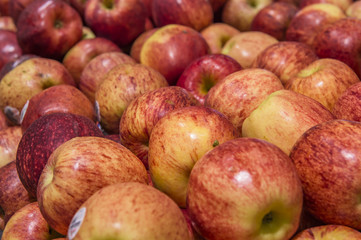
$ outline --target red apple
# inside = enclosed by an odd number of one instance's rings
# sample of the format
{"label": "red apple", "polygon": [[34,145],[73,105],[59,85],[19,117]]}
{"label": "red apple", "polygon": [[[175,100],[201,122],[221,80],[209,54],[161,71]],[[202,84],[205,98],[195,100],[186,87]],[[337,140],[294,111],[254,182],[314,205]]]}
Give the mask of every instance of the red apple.
{"label": "red apple", "polygon": [[344,11],[335,5],[326,3],[319,3],[310,5],[298,11],[289,24],[286,33],[286,40],[291,41],[297,41],[302,42],[314,47],[315,41],[317,34],[329,25],[335,22],[340,19],[346,18]]}
{"label": "red apple", "polygon": [[107,38],[115,43],[120,47],[124,47],[129,44],[140,34],[145,30],[145,23],[147,16],[146,8],[141,0],[114,0],[110,1],[96,0],[87,0],[87,3],[85,7],[84,18],[87,25],[92,29],[96,36]]}
{"label": "red apple", "polygon": [[0,130],[0,168],[15,160],[16,159],[16,155],[19,142],[22,137],[22,132],[20,127],[18,126],[11,126]]}
{"label": "red apple", "polygon": [[102,132],[92,120],[86,117],[69,113],[51,113],[43,116],[33,122],[27,129],[23,135],[18,146],[16,161],[19,177],[27,190],[31,196],[36,197],[37,187],[40,175],[52,152],[59,146],[66,141],[78,136],[103,136]]}
{"label": "red apple", "polygon": [[0,29],[7,30],[11,31],[16,32],[17,30],[16,26],[13,20],[10,16],[0,16]]}
{"label": "red apple", "polygon": [[239,30],[225,23],[220,22],[216,22],[211,24],[200,32],[201,34],[208,44],[210,48],[210,53],[214,54],[218,54],[222,52],[221,51],[226,42],[231,38],[237,34],[241,33],[240,32]]}
{"label": "red apple", "polygon": [[154,186],[172,198],[179,206],[184,208],[186,205],[186,195],[189,178],[189,175],[197,161],[205,154],[212,149],[229,140],[238,137],[236,130],[230,121],[225,116],[214,109],[202,106],[190,106],[173,110],[160,119],[154,127],[150,135],[148,156],[149,170]]}
{"label": "red apple", "polygon": [[198,105],[198,101],[193,97],[191,93],[181,87],[173,86],[164,87],[147,92],[137,97],[132,101],[129,104],[123,113],[120,121],[119,128],[120,142],[134,153],[143,163],[148,170],[148,152],[149,138],[154,127],[159,120],[160,119],[171,111],[184,107]]}
{"label": "red apple", "polygon": [[161,239],[184,240],[189,240],[193,239],[188,229],[186,220],[178,206],[167,196],[153,187],[144,184],[132,182],[114,184],[103,188],[89,198],[79,209],[72,220],[67,237],[70,240],[82,240],[95,238],[100,239]]}
{"label": "red apple", "polygon": [[187,26],[199,31],[203,29],[209,25],[213,22],[213,10],[210,1],[206,0],[184,0],[180,1],[176,0],[152,0],[152,17],[157,27],[162,27],[169,24],[178,24]]}
{"label": "red apple", "polygon": [[40,240],[54,239],[55,237],[59,237],[59,234],[55,232],[51,229],[46,221],[43,217],[39,209],[37,201],[26,205],[20,209],[11,217],[6,226],[3,233],[2,239],[5,240],[15,239]]}
{"label": "red apple", "polygon": [[87,117],[95,122],[96,120],[96,115],[93,103],[78,89],[76,87],[69,85],[57,85],[44,90],[31,98],[30,98],[28,102],[22,111],[21,127],[23,132],[37,119],[44,115],[53,113],[58,112],[71,113]]}
{"label": "red apple", "polygon": [[206,96],[212,87],[224,78],[230,74],[242,69],[241,65],[237,61],[230,57],[226,55],[220,54],[207,54],[193,61],[188,65],[179,78],[177,82],[177,86],[179,86],[187,90],[203,105]]}
{"label": "red apple", "polygon": [[280,41],[264,49],[256,58],[251,67],[262,68],[270,71],[280,78],[281,82],[285,85],[289,80],[301,70],[310,64],[314,61],[318,59],[318,57],[313,49],[307,44],[295,41]]}
{"label": "red apple", "polygon": [[145,41],[140,54],[140,63],[153,68],[161,73],[167,80],[170,86],[175,84],[181,74],[190,62],[200,57],[209,53],[209,47],[207,43],[200,33],[189,27],[176,24],[171,24],[160,28]]}
{"label": "red apple", "polygon": [[285,40],[286,32],[291,21],[294,16],[299,10],[294,4],[283,2],[274,2],[266,6],[259,11],[255,16],[252,21],[250,30],[255,31],[260,31],[268,34],[274,37],[280,41]]}
{"label": "red apple", "polygon": [[349,120],[361,122],[361,83],[360,82],[354,84],[341,94],[334,105],[333,112],[336,118]]}
{"label": "red apple", "polygon": [[82,38],[82,21],[77,11],[64,1],[60,0],[38,0],[30,3],[21,13],[17,22],[17,37],[20,45],[25,53],[30,53],[45,57],[61,60],[70,48]]}
{"label": "red apple", "polygon": [[35,0],[8,0],[8,12],[9,16],[13,19],[15,24],[16,24],[20,14],[25,8],[28,5]]}
{"label": "red apple", "polygon": [[334,58],[344,62],[352,68],[360,78],[361,76],[361,60],[360,56],[361,48],[361,19],[353,18],[343,18],[334,23],[329,25],[322,30],[317,36],[315,40],[315,50],[317,55],[321,58]]}
{"label": "red apple", "polygon": [[323,225],[321,226],[317,226],[306,229],[299,233],[290,240],[317,240],[338,239],[361,239],[361,233],[355,229],[342,225]]}
{"label": "red apple", "polygon": [[195,165],[190,174],[187,196],[187,209],[193,225],[198,232],[206,239],[255,239],[266,240],[273,239],[282,240],[289,239],[296,231],[298,227],[303,204],[302,187],[295,168],[289,157],[276,146],[260,139],[248,138],[237,138],[224,143],[206,153]]}
{"label": "red apple", "polygon": [[67,52],[62,61],[64,65],[69,71],[78,85],[82,72],[85,67],[92,59],[101,54],[107,52],[120,52],[122,51],[116,44],[109,40],[104,38],[98,37],[94,37],[96,38],[84,39],[77,43]]}
{"label": "red apple", "polygon": [[234,36],[226,42],[222,49],[221,53],[229,56],[233,58],[240,63],[243,68],[250,68],[259,53],[269,46],[274,44],[278,42],[278,40],[272,36],[268,34],[262,32],[256,31],[245,31],[247,32],[242,32]]}
{"label": "red apple", "polygon": [[258,12],[265,7],[273,2],[273,0],[255,0],[251,1],[247,0],[228,0],[224,5],[222,11],[222,15],[221,17],[223,22],[232,26],[243,32],[244,31],[250,31],[252,21]]}
{"label": "red apple", "polygon": [[[15,161],[13,161],[0,168],[0,208],[4,211],[0,213],[0,230],[3,230],[5,225],[13,214],[21,208],[35,200],[31,198],[19,179],[16,167]],[[1,228],[1,222],[3,222],[3,226]]]}
{"label": "red apple", "polygon": [[69,0],[70,4],[74,9],[78,11],[79,15],[83,18],[84,18],[85,7],[88,0]]}
{"label": "red apple", "polygon": [[300,8],[303,8],[309,5],[320,3],[326,3],[333,4],[337,6],[343,10],[344,11],[352,4],[353,0],[300,0]]}
{"label": "red apple", "polygon": [[205,105],[214,109],[224,114],[232,123],[241,135],[243,121],[250,115],[252,111],[256,109],[261,102],[268,97],[268,95],[276,91],[283,89],[283,86],[279,78],[271,72],[263,69],[253,68],[250,69],[246,69],[230,74],[212,88],[205,97]]}
{"label": "red apple", "polygon": [[9,16],[9,1],[11,0],[0,0],[0,15],[5,16]]}
{"label": "red apple", "polygon": [[6,118],[6,117],[2,111],[0,111],[0,130],[2,130],[8,127],[8,122]]}
{"label": "red apple", "polygon": [[95,92],[95,100],[100,116],[100,123],[107,133],[119,133],[119,122],[124,111],[131,101],[138,96],[150,91],[163,87],[168,86],[166,79],[157,71],[150,67],[140,64],[121,64],[112,68],[105,76]]}
{"label": "red apple", "polygon": [[0,29],[0,69],[7,63],[14,60],[22,55],[23,52],[20,46],[16,36],[16,32],[8,30]]}
{"label": "red apple", "polygon": [[335,118],[329,110],[316,100],[296,92],[289,90],[279,90],[272,93],[244,120],[242,127],[242,137],[252,137],[262,139],[272,143],[279,147],[288,155],[298,138],[306,131],[310,128],[320,123],[332,120]]}
{"label": "red apple", "polygon": [[148,184],[148,174],[142,162],[130,151],[120,144],[103,137],[87,136],[76,137],[63,143],[50,155],[48,160],[40,177],[37,190],[37,198],[39,205],[40,211],[51,227],[61,234],[66,235],[72,218],[80,206],[99,189],[112,184],[124,182],[136,182],[144,184]]}
{"label": "red apple", "polygon": [[62,84],[75,85],[74,81],[70,74],[63,64],[55,60],[47,58],[35,57],[25,60],[8,72],[0,81],[0,107],[1,111],[4,111],[8,118],[12,120],[15,124],[20,124],[20,112],[28,99],[47,88],[56,85]]}
{"label": "red apple", "polygon": [[289,80],[285,87],[287,89],[297,92],[314,99],[321,103],[328,109],[332,111],[336,102],[343,92],[353,84],[360,82],[360,80],[354,71],[347,65],[339,60],[328,58],[325,58],[314,61]]}
{"label": "red apple", "polygon": [[129,55],[139,63],[140,61],[140,53],[143,46],[146,40],[158,30],[160,28],[153,28],[146,31],[145,31],[136,38],[132,44]]}
{"label": "red apple", "polygon": [[303,187],[305,208],[314,216],[327,224],[334,224],[345,225],[356,229],[361,230],[359,203],[359,192],[361,181],[359,171],[361,164],[360,137],[361,131],[361,123],[359,122],[338,119],[318,124],[303,133],[293,147],[290,156],[295,165]]}
{"label": "red apple", "polygon": [[101,83],[105,75],[114,67],[118,65],[125,64],[134,64],[137,62],[133,58],[126,54],[121,52],[116,51],[114,52],[109,52],[100,54],[88,62],[84,68],[80,76],[80,79],[78,85],[79,89],[87,96],[93,104],[95,100],[95,93],[98,87]]}

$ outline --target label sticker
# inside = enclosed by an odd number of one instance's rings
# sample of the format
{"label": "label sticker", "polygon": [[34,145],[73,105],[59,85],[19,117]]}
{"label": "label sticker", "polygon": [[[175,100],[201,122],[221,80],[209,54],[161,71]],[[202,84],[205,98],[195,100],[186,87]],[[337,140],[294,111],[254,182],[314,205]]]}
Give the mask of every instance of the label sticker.
{"label": "label sticker", "polygon": [[79,209],[73,217],[73,218],[69,226],[68,233],[68,238],[69,240],[73,240],[76,235],[78,232],[84,219],[86,213],[86,209],[87,208],[83,207]]}

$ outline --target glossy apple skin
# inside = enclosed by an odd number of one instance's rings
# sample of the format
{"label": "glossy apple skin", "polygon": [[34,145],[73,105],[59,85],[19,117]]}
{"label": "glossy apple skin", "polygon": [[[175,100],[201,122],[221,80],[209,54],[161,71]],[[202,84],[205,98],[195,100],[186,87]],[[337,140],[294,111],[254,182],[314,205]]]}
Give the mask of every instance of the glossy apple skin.
{"label": "glossy apple skin", "polygon": [[332,111],[336,118],[349,120],[361,122],[361,83],[356,83],[351,86],[345,91],[339,97],[334,106],[333,111]]}
{"label": "glossy apple skin", "polygon": [[157,122],[164,116],[174,110],[184,107],[198,105],[199,103],[189,91],[177,86],[170,86],[168,87],[163,87],[155,90],[149,91],[135,98],[128,106],[125,110],[120,120],[119,129],[120,140],[121,144],[131,150],[143,163],[147,169],[149,168],[148,163],[148,149],[149,139],[152,131]]}
{"label": "glossy apple skin", "polygon": [[261,52],[259,54],[253,62],[252,67],[265,69],[270,71],[274,73],[281,81],[285,85],[289,80],[289,79],[295,75],[301,70],[310,64],[314,61],[318,59],[318,57],[313,49],[307,44],[295,41],[281,41],[266,48]]}
{"label": "glossy apple skin", "polygon": [[211,3],[207,0],[197,0],[199,1],[187,0],[178,1],[170,0],[152,0],[152,16],[156,26],[161,27],[170,24],[178,24],[187,26],[199,31],[211,24],[213,21],[213,11]]}
{"label": "glossy apple skin", "polygon": [[340,225],[335,225],[329,224],[331,225],[325,225],[317,226],[307,229],[306,229],[292,238],[291,240],[317,240],[338,239],[360,239],[361,237],[361,233],[355,229],[346,226]]}
{"label": "glossy apple skin", "polygon": [[37,186],[40,175],[52,152],[64,142],[78,136],[103,136],[102,132],[92,120],[86,117],[69,113],[51,113],[43,116],[33,122],[24,133],[18,146],[16,158],[17,169],[19,174],[19,177],[31,196],[36,197]]}
{"label": "glossy apple skin", "polygon": [[359,188],[361,180],[358,169],[361,167],[361,154],[359,146],[360,145],[361,123],[353,121],[337,119],[316,125],[305,132],[298,140],[291,151],[290,156],[296,167],[303,186],[305,201],[305,208],[314,216],[327,224],[336,224],[345,225],[359,230],[361,229],[359,206]]}
{"label": "glossy apple skin", "polygon": [[39,240],[45,240],[50,239],[50,232],[49,234],[50,229],[48,224],[42,215],[39,209],[37,202],[33,202],[26,205],[20,209],[11,217],[6,226],[3,233],[2,238],[4,240],[16,239]]}
{"label": "glossy apple skin", "polygon": [[207,43],[200,33],[189,27],[177,24],[170,24],[160,28],[151,36],[145,42],[140,53],[140,63],[153,68],[161,73],[167,80],[169,85],[175,85],[179,77],[190,62],[200,57],[209,53],[209,47]]}
{"label": "glossy apple skin", "polygon": [[[329,25],[318,34],[315,40],[315,50],[317,55],[321,58],[334,58],[343,61],[353,69],[360,78],[361,76],[361,58],[359,58],[359,55],[361,47],[361,19],[353,18],[344,18],[330,25]],[[348,41],[343,41],[346,37]]]}
{"label": "glossy apple skin", "polygon": [[9,16],[0,16],[0,29],[7,30],[15,32],[17,31],[17,29],[13,19]]}
{"label": "glossy apple skin", "polygon": [[222,143],[239,136],[231,122],[222,114],[215,110],[204,106],[191,106],[173,110],[160,119],[153,129],[150,135],[148,157],[149,169],[154,186],[172,198],[179,206],[184,208],[186,205],[186,194],[189,177],[189,173],[191,172],[194,165],[205,153]]}
{"label": "glossy apple skin", "polygon": [[[287,155],[274,145],[262,140],[250,138],[238,138],[226,142],[213,149],[203,156],[195,165],[190,175],[187,197],[187,210],[195,228],[206,239],[288,239],[297,231],[303,204],[302,195],[302,187],[295,168],[292,162]],[[273,231],[266,234],[262,228],[268,228],[267,223],[264,223],[264,217],[270,214],[276,217],[272,218],[274,225]]]}
{"label": "glossy apple skin", "polygon": [[60,145],[50,156],[40,177],[37,191],[37,195],[40,211],[51,227],[61,234],[66,235],[70,223],[73,216],[81,205],[92,195],[98,190],[109,185],[122,182],[138,182],[144,184],[148,184],[148,174],[142,162],[130,151],[120,144],[103,137],[84,136],[74,138]]}
{"label": "glossy apple skin", "polygon": [[21,127],[23,132],[37,119],[44,115],[53,113],[58,112],[71,113],[83,116],[88,118],[96,122],[96,114],[93,103],[78,89],[76,87],[69,85],[57,85],[44,90],[36,95],[29,99],[29,101],[22,111],[22,116]]}
{"label": "glossy apple skin", "polygon": [[0,207],[4,212],[4,216],[0,216],[0,222],[3,221],[3,227],[0,227],[1,230],[3,230],[8,221],[13,214],[18,210],[31,202],[35,199],[31,198],[26,190],[23,186],[18,176],[15,160],[0,168]]}
{"label": "glossy apple skin", "polygon": [[17,37],[15,32],[8,30],[6,30],[0,29],[0,69],[7,63],[14,60],[19,57],[23,54],[23,51],[18,42]]}
{"label": "glossy apple skin", "polygon": [[212,87],[223,79],[230,74],[242,69],[241,65],[237,61],[230,57],[226,55],[222,54],[208,54],[193,61],[188,65],[179,78],[176,85],[181,87],[187,90],[202,104],[204,104],[205,97],[209,91]]}
{"label": "glossy apple skin", "polygon": [[263,69],[252,68],[241,70],[229,75],[213,87],[206,96],[205,105],[218,111],[225,115],[232,123],[241,135],[243,121],[250,115],[253,110],[257,108],[260,103],[271,93],[280,90],[284,88],[278,77],[271,72]]}
{"label": "glossy apple skin", "polygon": [[62,84],[67,84],[75,86],[75,83],[72,77],[64,65],[57,61],[49,58],[42,58],[38,57],[25,60],[25,61],[15,67],[2,78],[0,82],[0,109],[5,112],[9,111],[8,115],[13,118],[17,125],[19,120],[17,114],[19,114],[28,99],[47,88],[51,86]]}
{"label": "glossy apple skin", "polygon": [[201,34],[208,44],[210,48],[210,53],[213,54],[217,54],[221,53],[221,51],[225,43],[236,34],[240,33],[241,32],[237,29],[225,23],[220,22],[216,22],[212,24],[211,24],[199,32],[201,33]]}
{"label": "glossy apple skin", "polygon": [[17,37],[20,45],[25,53],[30,53],[44,57],[61,60],[70,48],[82,38],[82,20],[77,11],[64,1],[60,0],[42,0],[40,1],[33,1],[22,11],[17,22]]}
{"label": "glossy apple skin", "polygon": [[316,4],[310,5],[298,11],[291,21],[287,29],[286,34],[286,41],[297,41],[302,42],[314,47],[316,35],[329,24],[336,22],[338,20],[346,17],[345,13],[340,8],[332,4],[322,3],[320,4]]}
{"label": "glossy apple skin", "polygon": [[281,2],[274,2],[266,6],[259,11],[255,16],[252,21],[250,31],[260,31],[268,34],[274,37],[280,41],[285,40],[285,36],[290,22],[295,15],[299,10],[294,4]]}
{"label": "glossy apple skin", "polygon": [[11,126],[0,130],[0,168],[15,160],[16,158],[16,154],[18,145],[22,136],[22,132],[20,127],[18,126]]}
{"label": "glossy apple skin", "polygon": [[120,47],[124,47],[131,43],[135,38],[145,30],[145,23],[147,15],[146,7],[141,0],[119,0],[109,1],[108,6],[105,1],[99,0],[88,0],[88,1],[85,7],[84,18],[86,23],[94,32],[96,36],[107,38],[115,43]]}
{"label": "glossy apple skin", "polygon": [[337,6],[343,10],[344,11],[352,4],[353,0],[300,0],[300,8],[303,8],[309,5],[320,3],[328,3],[333,4]]}
{"label": "glossy apple skin", "polygon": [[297,92],[314,99],[324,105],[328,110],[332,111],[336,102],[343,92],[352,85],[360,82],[360,80],[354,71],[347,65],[339,60],[328,58],[325,58],[314,61],[289,80],[285,87],[287,89]]}
{"label": "glossy apple skin", "polygon": [[107,133],[119,133],[119,122],[124,111],[131,101],[138,96],[152,90],[168,86],[166,79],[157,71],[150,67],[140,64],[120,64],[111,69],[105,76],[95,92],[95,100],[99,110],[101,127],[102,126]]}
{"label": "glossy apple skin", "polygon": [[86,65],[94,58],[100,54],[107,52],[123,52],[116,44],[109,40],[101,37],[96,37],[89,39],[84,39],[78,42],[67,52],[62,61],[64,65],[69,71],[76,82],[79,83],[81,74]]}
{"label": "glossy apple skin", "polygon": [[250,68],[258,54],[271,45],[279,42],[277,39],[270,35],[262,32],[256,31],[245,31],[247,32],[242,32],[234,36],[226,42],[222,49],[221,53],[229,56],[233,58],[240,63],[243,68]]}
{"label": "glossy apple skin", "polygon": [[153,28],[146,31],[145,31],[136,38],[132,44],[129,55],[139,63],[140,63],[140,53],[143,46],[146,40],[158,30],[160,28]]}
{"label": "glossy apple skin", "polygon": [[118,51],[108,52],[100,54],[88,62],[84,68],[80,76],[80,80],[78,84],[78,88],[85,94],[93,104],[95,100],[95,93],[98,87],[101,83],[105,75],[114,67],[121,64],[136,64],[135,60],[127,54]]}
{"label": "glossy apple skin", "polygon": [[111,237],[115,239],[119,239],[123,238],[130,239],[162,239],[189,240],[193,239],[188,229],[187,222],[178,206],[166,195],[153,187],[144,184],[132,182],[114,184],[103,188],[90,197],[80,208],[85,208],[85,216],[75,236],[70,237],[68,232],[67,238],[74,240],[83,240],[95,238],[102,239]]}
{"label": "glossy apple skin", "polygon": [[325,107],[322,104],[311,98],[290,90],[280,90],[270,94],[245,120],[242,126],[242,137],[253,137],[263,139],[272,143],[279,147],[288,155],[298,138],[308,129],[320,123],[332,120],[335,118],[331,112]]}

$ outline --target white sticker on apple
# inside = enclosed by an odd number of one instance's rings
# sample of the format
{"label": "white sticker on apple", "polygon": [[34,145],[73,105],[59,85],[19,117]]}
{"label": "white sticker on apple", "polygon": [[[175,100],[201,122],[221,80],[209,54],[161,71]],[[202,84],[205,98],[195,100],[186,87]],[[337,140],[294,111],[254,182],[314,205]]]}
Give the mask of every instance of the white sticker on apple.
{"label": "white sticker on apple", "polygon": [[87,208],[83,207],[79,209],[74,216],[69,226],[68,233],[68,239],[70,240],[74,239],[74,238],[78,232],[84,219],[86,213],[86,209]]}

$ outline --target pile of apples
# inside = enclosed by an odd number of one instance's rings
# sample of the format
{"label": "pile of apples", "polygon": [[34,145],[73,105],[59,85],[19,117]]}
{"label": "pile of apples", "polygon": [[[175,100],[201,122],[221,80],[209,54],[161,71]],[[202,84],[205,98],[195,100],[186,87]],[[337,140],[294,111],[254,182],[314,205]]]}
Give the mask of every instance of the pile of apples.
{"label": "pile of apples", "polygon": [[0,0],[0,238],[4,240],[17,239],[98,240],[102,239],[177,240],[200,239],[215,240],[361,239],[361,1],[339,0]]}

